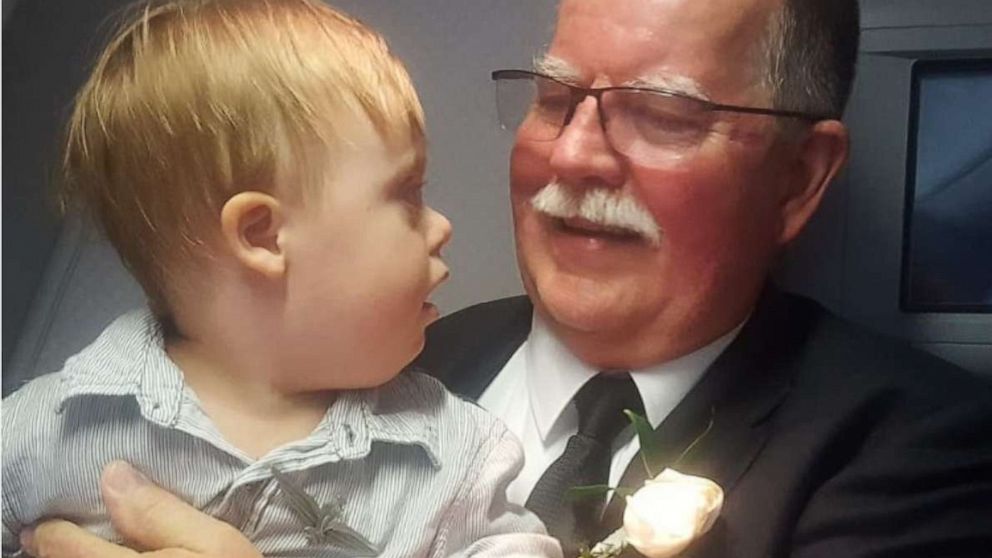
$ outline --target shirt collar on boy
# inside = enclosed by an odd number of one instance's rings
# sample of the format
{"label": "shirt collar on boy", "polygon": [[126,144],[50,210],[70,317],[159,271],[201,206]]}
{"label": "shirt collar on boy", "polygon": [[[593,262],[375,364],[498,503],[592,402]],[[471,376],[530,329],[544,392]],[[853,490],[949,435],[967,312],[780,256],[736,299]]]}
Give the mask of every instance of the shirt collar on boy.
{"label": "shirt collar on boy", "polygon": [[150,311],[133,311],[118,318],[106,328],[94,342],[79,353],[68,359],[62,373],[62,381],[65,388],[59,407],[64,408],[68,401],[76,397],[91,395],[116,396],[134,396],[137,402],[142,416],[147,420],[166,427],[174,426],[179,416],[184,386],[182,374],[165,352],[162,328]]}
{"label": "shirt collar on boy", "polygon": [[[245,457],[221,437],[200,407],[195,395],[185,384],[182,373],[165,352],[162,327],[149,310],[129,312],[116,320],[88,347],[67,361],[62,374],[63,392],[59,405],[60,412],[74,399],[89,396],[134,396],[143,419],[168,428],[177,428],[204,439],[220,449]],[[319,425],[308,438],[278,448],[264,458],[266,466],[284,467],[287,471],[312,466],[318,461],[362,458],[369,453],[373,441],[422,447],[434,467],[441,466],[438,434],[434,427],[439,404],[437,393],[422,382],[414,382],[402,375],[377,389],[342,391]]]}

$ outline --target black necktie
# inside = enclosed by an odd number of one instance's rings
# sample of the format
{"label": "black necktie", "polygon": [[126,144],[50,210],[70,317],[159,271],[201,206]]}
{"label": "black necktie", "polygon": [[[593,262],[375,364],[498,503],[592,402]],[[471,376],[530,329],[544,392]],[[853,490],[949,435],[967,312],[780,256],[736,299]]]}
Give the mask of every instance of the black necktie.
{"label": "black necktie", "polygon": [[580,545],[595,542],[588,540],[588,535],[596,530],[606,497],[598,496],[575,500],[567,498],[565,494],[568,488],[608,483],[613,441],[629,422],[622,410],[627,409],[643,414],[643,404],[634,382],[628,373],[601,373],[587,382],[574,397],[579,419],[578,432],[570,437],[562,455],[548,467],[535,486],[526,503],[526,507],[535,513],[546,525],[550,534],[561,541],[565,556],[576,556]]}

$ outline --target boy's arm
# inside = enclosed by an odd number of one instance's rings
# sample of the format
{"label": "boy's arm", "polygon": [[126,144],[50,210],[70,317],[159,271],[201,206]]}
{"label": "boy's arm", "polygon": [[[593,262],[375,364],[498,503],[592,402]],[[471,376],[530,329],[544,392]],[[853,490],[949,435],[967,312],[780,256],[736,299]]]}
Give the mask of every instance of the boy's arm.
{"label": "boy's arm", "polygon": [[11,508],[14,495],[11,486],[14,482],[8,464],[9,449],[7,445],[7,438],[9,434],[7,419],[8,409],[4,408],[3,429],[4,437],[2,477],[2,525],[2,556],[6,557],[12,555],[19,549],[17,521]]}
{"label": "boy's arm", "polygon": [[547,535],[544,527],[536,516],[519,506],[507,503],[506,488],[522,467],[523,455],[520,445],[510,432],[498,421],[493,421],[491,434],[476,454],[454,502],[446,512],[433,546],[431,556],[437,558],[452,556],[493,557],[537,557],[560,558],[562,554],[558,541]]}
{"label": "boy's arm", "polygon": [[[12,512],[8,506],[9,496],[7,488],[9,481],[5,481],[3,485],[2,524],[2,557],[11,556],[19,550],[20,545],[18,539],[19,530]],[[4,474],[5,479],[8,476]]]}
{"label": "boy's arm", "polygon": [[16,511],[24,496],[22,492],[28,488],[21,473],[22,468],[17,465],[24,459],[22,421],[17,420],[20,416],[21,406],[18,400],[19,394],[15,392],[0,403],[0,408],[2,435],[2,481],[2,494],[0,494],[0,519],[2,519],[2,557],[15,556],[20,549],[18,537],[22,525]]}

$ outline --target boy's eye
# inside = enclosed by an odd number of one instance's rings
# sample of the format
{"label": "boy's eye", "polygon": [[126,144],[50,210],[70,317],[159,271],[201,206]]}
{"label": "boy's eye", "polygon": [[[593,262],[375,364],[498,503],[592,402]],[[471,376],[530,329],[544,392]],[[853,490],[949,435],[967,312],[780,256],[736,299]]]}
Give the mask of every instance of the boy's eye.
{"label": "boy's eye", "polygon": [[397,198],[403,205],[406,209],[413,223],[418,223],[423,213],[424,206],[423,191],[424,183],[420,181],[413,182],[404,184],[397,193]]}
{"label": "boy's eye", "polygon": [[408,189],[408,199],[417,204],[417,205],[421,205],[423,202],[423,189],[421,184],[416,186]]}

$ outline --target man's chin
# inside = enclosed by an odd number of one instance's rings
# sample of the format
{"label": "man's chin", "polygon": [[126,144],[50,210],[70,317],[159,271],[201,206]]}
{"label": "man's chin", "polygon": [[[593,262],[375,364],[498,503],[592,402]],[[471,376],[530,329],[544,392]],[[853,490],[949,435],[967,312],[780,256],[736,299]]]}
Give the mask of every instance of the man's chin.
{"label": "man's chin", "polygon": [[617,295],[616,290],[600,284],[596,281],[574,277],[561,277],[556,280],[539,285],[529,292],[543,318],[556,329],[582,334],[609,336],[611,332],[618,331],[631,324],[631,313],[636,310],[634,303]]}

